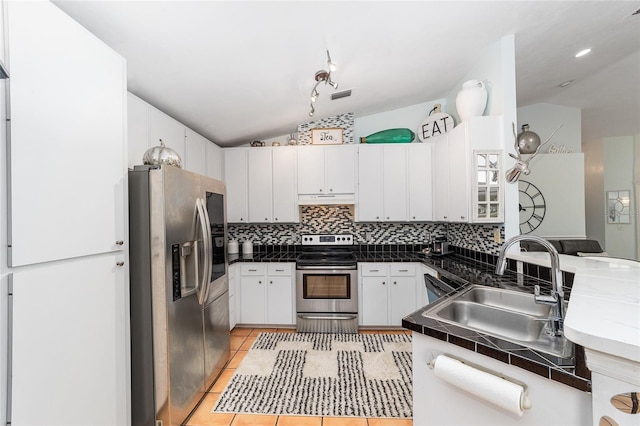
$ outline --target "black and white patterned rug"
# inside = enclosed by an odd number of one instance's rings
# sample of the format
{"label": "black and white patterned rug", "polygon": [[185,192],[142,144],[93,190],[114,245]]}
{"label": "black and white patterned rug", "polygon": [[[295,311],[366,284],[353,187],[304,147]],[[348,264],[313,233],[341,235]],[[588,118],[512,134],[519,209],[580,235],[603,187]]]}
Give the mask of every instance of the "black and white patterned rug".
{"label": "black and white patterned rug", "polygon": [[332,334],[310,333],[260,333],[256,340],[215,405],[211,412],[324,416],[342,416],[404,418],[412,418],[412,363],[411,336],[404,334]]}

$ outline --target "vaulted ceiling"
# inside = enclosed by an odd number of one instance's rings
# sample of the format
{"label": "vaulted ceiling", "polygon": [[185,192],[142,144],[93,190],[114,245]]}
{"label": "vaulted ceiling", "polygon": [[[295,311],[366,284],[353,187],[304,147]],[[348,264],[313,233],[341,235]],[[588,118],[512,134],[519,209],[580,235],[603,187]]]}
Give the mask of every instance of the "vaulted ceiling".
{"label": "vaulted ceiling", "polygon": [[[352,96],[331,101],[332,88],[321,84],[314,119],[352,111],[356,117],[391,110],[445,97],[482,55],[485,49],[505,35],[515,34],[518,107],[543,102],[582,108],[583,140],[640,133],[640,15],[631,15],[640,9],[639,1],[286,1],[57,1],[53,2],[127,59],[129,90],[221,146],[232,146],[295,132],[298,124],[309,122],[309,101],[316,71],[326,68],[326,49],[338,67],[331,77],[339,83],[338,91],[352,89]],[[587,46],[593,50],[589,55],[575,59],[574,54]],[[561,82],[573,80],[570,86],[560,89]]]}

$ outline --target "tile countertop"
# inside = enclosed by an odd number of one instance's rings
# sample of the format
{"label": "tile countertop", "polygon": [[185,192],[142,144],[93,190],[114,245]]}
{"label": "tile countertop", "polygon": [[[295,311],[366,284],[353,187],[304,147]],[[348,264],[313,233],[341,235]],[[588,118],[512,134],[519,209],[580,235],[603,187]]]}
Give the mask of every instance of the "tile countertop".
{"label": "tile countertop", "polygon": [[[562,359],[486,334],[473,331],[428,318],[422,315],[430,306],[426,306],[403,318],[403,327],[490,357],[508,364],[519,367],[544,377],[586,392],[591,392],[591,375],[586,365],[583,348],[576,344],[574,358]],[[488,263],[479,262],[457,255],[440,258],[424,258],[422,263],[437,270],[443,276],[452,275],[465,281],[467,285],[477,284],[533,293],[535,284],[540,285],[543,294],[551,290],[550,282],[507,270],[503,276],[495,275],[495,265]],[[564,287],[566,300],[570,297],[572,280],[567,280]],[[453,293],[442,297],[450,297]]]}
{"label": "tile countertop", "polygon": [[[421,315],[428,307],[423,307],[403,319],[403,327],[462,347],[524,369],[552,380],[557,381],[586,392],[591,392],[590,372],[586,366],[583,347],[576,345],[575,357],[571,359],[561,359],[487,335],[435,321]],[[495,274],[495,256],[465,251],[465,257],[458,253],[440,257],[430,257],[423,255],[420,251],[360,250],[355,249],[357,262],[418,262],[437,271],[443,276],[453,278],[465,285],[478,284],[533,293],[533,288],[537,283],[545,293],[550,290],[550,282],[514,272],[515,264],[501,276]],[[256,251],[252,256],[229,255],[229,263],[242,262],[294,262],[300,251],[294,250],[276,250]],[[570,295],[573,275],[570,271],[565,282],[565,299]],[[530,263],[544,265],[544,261],[538,260]]]}
{"label": "tile countertop", "polygon": [[[565,323],[565,335],[576,344],[575,357],[571,359],[561,359],[487,335],[436,321],[421,315],[428,307],[423,307],[403,319],[403,327],[471,350],[587,392],[591,391],[590,371],[586,367],[584,347],[621,357],[636,362],[640,362],[640,262],[606,258],[582,258],[574,256],[560,255],[560,267],[565,273],[565,299],[570,300]],[[534,285],[539,284],[544,294],[550,290],[548,267],[550,263],[548,253],[508,253],[509,267],[502,277],[494,273],[495,256],[465,251],[441,257],[426,257],[419,251],[419,247],[396,250],[385,246],[374,248],[354,247],[358,262],[419,262],[437,271],[443,276],[453,278],[465,285],[478,284],[533,293]],[[265,250],[256,251],[252,256],[228,255],[229,263],[244,262],[294,262],[300,253],[299,248],[292,246],[287,249]],[[514,273],[515,261],[523,262],[526,275]]]}
{"label": "tile countertop", "polygon": [[[604,257],[583,258],[561,255],[560,263],[566,265],[568,270],[573,270],[575,275],[570,304],[565,321],[565,334],[572,341],[589,349],[627,359],[640,364],[640,262]],[[541,253],[519,253],[508,256],[518,260],[529,261],[533,258],[541,265],[548,264],[548,257]]]}

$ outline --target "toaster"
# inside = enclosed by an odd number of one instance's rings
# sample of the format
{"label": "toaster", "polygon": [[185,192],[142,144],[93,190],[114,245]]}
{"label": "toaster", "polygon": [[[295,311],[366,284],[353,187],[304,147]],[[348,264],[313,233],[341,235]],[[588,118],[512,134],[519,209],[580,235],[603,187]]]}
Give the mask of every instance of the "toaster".
{"label": "toaster", "polygon": [[439,237],[432,241],[432,245],[431,250],[432,255],[445,255],[450,253],[448,241],[443,237]]}

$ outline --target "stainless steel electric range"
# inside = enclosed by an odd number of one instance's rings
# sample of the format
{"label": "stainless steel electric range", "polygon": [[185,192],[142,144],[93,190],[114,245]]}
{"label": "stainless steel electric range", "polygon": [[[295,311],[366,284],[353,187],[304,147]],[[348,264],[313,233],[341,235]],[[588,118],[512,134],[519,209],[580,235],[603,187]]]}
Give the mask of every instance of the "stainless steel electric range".
{"label": "stainless steel electric range", "polygon": [[352,235],[343,234],[331,235],[302,235],[303,252],[296,259],[296,308],[297,312],[296,327],[298,332],[351,333],[358,333],[357,261],[353,249],[354,239]]}

